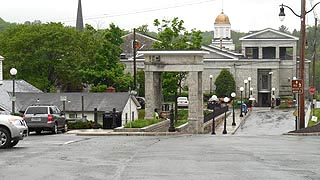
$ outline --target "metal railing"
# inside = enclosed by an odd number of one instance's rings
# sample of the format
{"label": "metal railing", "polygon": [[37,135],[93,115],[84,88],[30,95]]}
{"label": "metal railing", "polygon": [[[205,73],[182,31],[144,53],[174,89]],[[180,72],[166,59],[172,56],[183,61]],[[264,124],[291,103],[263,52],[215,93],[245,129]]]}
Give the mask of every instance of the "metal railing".
{"label": "metal railing", "polygon": [[212,117],[216,117],[226,112],[227,110],[228,112],[228,106],[224,106],[226,107],[216,108],[215,108],[213,112],[208,114],[204,116],[204,123],[205,123],[211,120],[212,119],[214,118]]}

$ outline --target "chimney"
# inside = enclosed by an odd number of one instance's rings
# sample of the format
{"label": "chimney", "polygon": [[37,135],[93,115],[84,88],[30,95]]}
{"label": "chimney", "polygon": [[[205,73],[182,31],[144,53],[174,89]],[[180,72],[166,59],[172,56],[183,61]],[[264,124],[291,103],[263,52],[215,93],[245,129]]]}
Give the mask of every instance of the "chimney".
{"label": "chimney", "polygon": [[4,59],[0,54],[0,85],[4,84],[3,83],[3,69],[2,62]]}

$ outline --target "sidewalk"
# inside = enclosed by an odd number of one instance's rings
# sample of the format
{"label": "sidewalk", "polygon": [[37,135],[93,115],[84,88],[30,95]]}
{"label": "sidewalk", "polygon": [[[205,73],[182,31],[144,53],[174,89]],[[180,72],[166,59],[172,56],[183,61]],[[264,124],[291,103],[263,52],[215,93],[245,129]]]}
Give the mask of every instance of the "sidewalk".
{"label": "sidewalk", "polygon": [[235,134],[235,133],[240,126],[244,123],[246,118],[250,115],[251,111],[247,111],[249,112],[245,115],[243,112],[243,117],[240,117],[240,109],[235,109],[235,121],[236,125],[234,126],[232,126],[233,119],[233,115],[232,108],[230,109],[231,113],[227,118],[226,121],[226,126],[227,134],[222,134],[222,133],[224,129],[224,122],[223,122],[217,127],[216,127],[215,131],[216,135],[231,135]]}
{"label": "sidewalk", "polygon": [[[83,129],[79,130],[71,130],[66,133],[69,134],[75,134],[81,136],[167,136],[183,134],[184,133],[176,132],[115,132],[111,129]],[[243,113],[243,117],[240,117],[240,109],[235,109],[235,118],[236,126],[232,126],[233,117],[231,109],[231,114],[227,117],[227,127],[226,125],[227,131],[227,135],[231,135],[235,133],[238,128],[243,124],[245,119],[250,115],[250,110],[245,116]],[[224,135],[226,134],[222,134],[224,126],[223,122],[215,129],[216,135]]]}

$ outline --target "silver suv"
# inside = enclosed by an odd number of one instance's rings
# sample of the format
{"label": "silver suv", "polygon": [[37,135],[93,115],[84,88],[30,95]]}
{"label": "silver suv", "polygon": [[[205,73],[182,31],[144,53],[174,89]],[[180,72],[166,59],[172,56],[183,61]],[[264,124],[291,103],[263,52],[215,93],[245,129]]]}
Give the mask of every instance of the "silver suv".
{"label": "silver suv", "polygon": [[0,115],[0,149],[9,148],[10,148],[14,146],[21,140],[28,135],[28,128],[25,122],[22,118],[18,116],[6,115]]}
{"label": "silver suv", "polygon": [[65,115],[57,106],[51,105],[32,105],[27,108],[25,112],[23,117],[25,120],[28,126],[29,130],[29,132],[34,131],[38,134],[39,134],[43,131],[50,131],[54,134],[57,134],[59,129],[60,130],[65,133],[68,129],[68,124]]}

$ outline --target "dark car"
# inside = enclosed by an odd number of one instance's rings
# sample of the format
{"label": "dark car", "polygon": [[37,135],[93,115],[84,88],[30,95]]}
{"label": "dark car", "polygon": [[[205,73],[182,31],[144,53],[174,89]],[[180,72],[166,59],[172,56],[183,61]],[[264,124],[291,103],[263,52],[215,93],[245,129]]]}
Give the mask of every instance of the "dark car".
{"label": "dark car", "polygon": [[43,131],[51,131],[53,134],[57,134],[59,129],[60,130],[65,133],[68,129],[68,124],[65,115],[57,106],[51,105],[35,105],[33,106],[29,106],[26,110],[24,114],[24,118],[28,126],[29,130],[29,132],[34,131],[39,134]]}
{"label": "dark car", "polygon": [[141,106],[141,109],[145,109],[145,98],[143,97],[136,97],[137,100]]}

